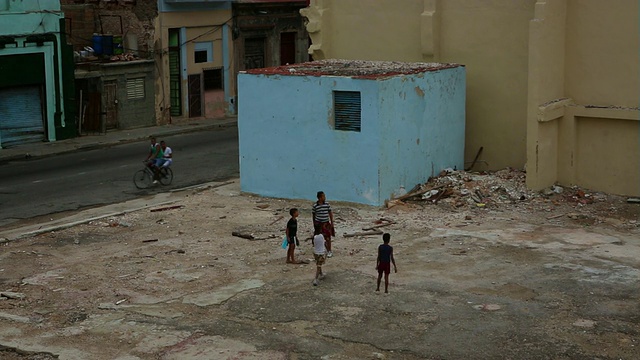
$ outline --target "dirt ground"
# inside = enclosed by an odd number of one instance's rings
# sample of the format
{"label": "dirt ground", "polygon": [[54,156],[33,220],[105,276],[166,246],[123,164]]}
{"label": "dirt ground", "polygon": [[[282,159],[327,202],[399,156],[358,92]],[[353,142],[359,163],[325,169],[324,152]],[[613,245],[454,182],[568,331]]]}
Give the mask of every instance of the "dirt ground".
{"label": "dirt ground", "polygon": [[[285,264],[285,251],[280,246],[290,207],[300,208],[301,240],[311,235],[311,201],[276,199],[240,194],[238,180],[231,184],[176,193],[171,209],[146,209],[20,240],[0,244],[0,358],[5,359],[515,359],[640,359],[640,343],[640,205],[627,203],[626,198],[568,188],[548,189],[545,194],[523,191],[523,174],[508,171],[495,175],[456,175],[461,182],[449,194],[437,199],[412,198],[383,208],[331,201],[336,220],[335,256],[325,264],[326,277],[317,287],[311,286],[316,266]],[[375,292],[375,258],[381,235],[345,237],[380,223],[383,218],[395,223],[379,228],[391,234],[399,272],[391,274],[390,295]],[[464,182],[485,192],[479,203],[458,186]],[[310,243],[302,243],[297,258],[312,259]],[[256,241],[233,236],[232,232],[254,235]]]}

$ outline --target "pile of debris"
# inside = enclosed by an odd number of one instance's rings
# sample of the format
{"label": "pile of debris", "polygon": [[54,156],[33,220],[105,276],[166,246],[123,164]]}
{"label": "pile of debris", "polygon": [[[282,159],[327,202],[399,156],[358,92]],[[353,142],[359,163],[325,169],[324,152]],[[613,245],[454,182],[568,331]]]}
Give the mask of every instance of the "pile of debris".
{"label": "pile of debris", "polygon": [[425,183],[417,185],[407,193],[399,193],[386,203],[387,208],[408,203],[429,203],[433,204],[446,203],[456,208],[465,206],[486,207],[494,207],[500,204],[513,204],[532,201],[537,199],[541,200],[550,199],[555,202],[575,203],[579,205],[586,205],[594,202],[607,200],[606,194],[598,193],[590,193],[575,186],[567,188],[555,185],[538,192],[526,188],[526,173],[521,170],[507,168],[494,172],[473,173],[460,170],[445,169],[436,177],[431,178]]}
{"label": "pile of debris", "polygon": [[540,195],[527,189],[525,183],[525,175],[523,171],[508,168],[492,173],[472,173],[459,170],[445,169],[436,177],[430,178],[426,183],[417,185],[406,194],[398,196],[387,202],[387,208],[406,202],[426,202],[436,204],[440,202],[448,203],[455,207],[459,207],[472,205],[481,207],[504,203],[511,204],[529,200]]}
{"label": "pile of debris", "polygon": [[112,56],[110,58],[111,61],[131,61],[138,60],[138,57],[132,53],[123,53],[125,54],[120,54]]}

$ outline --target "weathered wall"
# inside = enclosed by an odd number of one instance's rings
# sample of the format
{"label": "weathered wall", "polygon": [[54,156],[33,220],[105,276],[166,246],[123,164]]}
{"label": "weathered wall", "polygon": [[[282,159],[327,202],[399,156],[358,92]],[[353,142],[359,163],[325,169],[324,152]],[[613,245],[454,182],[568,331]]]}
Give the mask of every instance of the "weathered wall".
{"label": "weathered wall", "polygon": [[[181,50],[183,117],[188,117],[187,99],[188,95],[188,88],[187,77],[191,74],[201,74],[204,68],[225,67],[223,75],[225,79],[225,97],[222,104],[229,104],[229,94],[235,93],[235,82],[231,74],[233,70],[229,65],[225,66],[225,56],[230,64],[229,56],[233,53],[233,47],[231,43],[231,36],[228,30],[232,14],[230,6],[214,10],[162,12],[156,23],[156,59],[160,68],[159,75],[156,85],[158,97],[157,102],[157,115],[163,124],[169,121],[167,109],[170,105],[169,93],[170,89],[169,76],[168,37],[169,29],[182,29]],[[208,41],[213,43],[213,63],[195,63],[194,56],[195,42]],[[225,105],[225,111],[229,110],[227,105]]]}
{"label": "weathered wall", "polygon": [[638,19],[639,11],[638,1],[620,1],[614,2],[558,0],[554,1],[537,1],[535,18],[531,23],[529,84],[528,149],[527,183],[530,188],[539,189],[557,182],[564,184],[576,184],[592,189],[627,195],[640,196],[640,113],[637,108],[640,95],[640,31]]}
{"label": "weathered wall", "polygon": [[465,159],[469,164],[482,146],[483,153],[475,169],[496,169],[508,166],[523,167],[526,161],[526,127],[528,22],[533,16],[534,0],[495,0],[482,2],[462,0],[381,0],[373,2],[354,0],[319,0],[311,2],[311,7],[302,13],[309,18],[308,30],[312,40],[311,48],[314,59],[331,58],[378,60],[454,62],[464,64],[467,71],[467,114]]}
{"label": "weathered wall", "polygon": [[[103,67],[101,81],[117,80],[117,95],[118,103],[117,107],[118,115],[118,129],[126,129],[140,127],[154,126],[156,122],[154,109],[155,101],[154,87],[155,83],[155,67],[153,61],[137,61],[133,62],[125,62],[108,64],[104,64]],[[134,79],[137,78],[144,78],[144,97],[139,99],[132,99],[128,98],[127,87],[127,79]]]}
{"label": "weathered wall", "polygon": [[[313,199],[318,190],[324,191],[333,199],[381,206],[401,184],[409,188],[448,167],[462,167],[464,130],[464,67],[376,80],[329,76],[323,77],[239,74],[239,93],[243,100],[240,104],[238,124],[240,144],[241,189],[246,192],[276,197]],[[333,91],[359,91],[361,95],[361,109],[362,127],[360,132],[335,130],[333,120]]]}
{"label": "weathered wall", "polygon": [[92,46],[92,33],[119,35],[123,35],[124,47],[125,52],[134,52],[144,59],[153,56],[150,52],[153,48],[154,32],[154,22],[158,15],[157,0],[115,1],[99,1],[61,0],[61,8],[67,18],[71,18],[71,31],[68,40],[74,46],[74,50],[81,50],[86,46]]}
{"label": "weathered wall", "polygon": [[533,188],[540,188],[552,184],[556,181],[558,169],[558,153],[559,147],[558,140],[559,124],[551,118],[556,115],[539,115],[543,114],[554,114],[554,110],[565,105],[566,101],[561,100],[565,97],[565,52],[566,36],[565,32],[566,6],[565,1],[555,1],[547,3],[538,2],[536,6],[535,17],[530,23],[528,82],[528,100],[527,104],[528,120],[528,128],[527,147],[528,151],[527,176],[528,185]]}
{"label": "weathered wall", "polygon": [[[9,87],[32,83],[28,76],[15,78],[15,70],[29,72],[30,70],[14,62],[21,57],[25,57],[44,67],[33,71],[44,73],[44,78],[41,84],[44,91],[42,98],[42,104],[32,104],[43,107],[43,118],[45,122],[45,138],[50,141],[55,141],[57,137],[56,130],[66,136],[67,132],[65,128],[73,125],[73,114],[68,121],[64,103],[66,95],[62,86],[63,63],[62,58],[60,28],[62,16],[59,11],[60,5],[59,1],[51,1],[41,5],[30,2],[12,2],[6,3],[4,8],[0,10],[0,35],[10,37],[11,41],[0,48],[0,54],[6,67],[1,83],[6,81],[5,86]],[[42,44],[33,46],[39,42]]]}
{"label": "weathered wall", "polygon": [[[309,18],[307,27],[312,39],[310,50],[315,59],[334,58],[453,62],[465,64],[467,69],[467,106],[465,159],[468,166],[480,147],[484,149],[475,170],[526,166],[528,187],[538,189],[559,182],[566,185],[575,184],[622,194],[640,195],[640,154],[633,152],[633,135],[640,137],[640,114],[637,109],[640,96],[639,3],[634,0],[601,1],[597,0],[495,0],[481,1],[453,0],[382,0],[371,2],[352,0],[315,0],[302,13]],[[612,150],[596,156],[579,149],[580,144],[600,143],[603,138],[590,138],[599,132],[584,130],[594,128],[600,126],[604,138],[625,139],[631,143],[601,147]],[[621,146],[629,151],[626,156],[610,157]],[[614,107],[602,111],[595,107]],[[587,166],[586,156],[592,164]]]}
{"label": "weathered wall", "polygon": [[417,184],[426,182],[430,176],[437,176],[440,171],[446,168],[462,169],[464,160],[465,96],[465,67],[449,69],[408,76],[396,77],[380,82],[379,108],[380,134],[380,150],[379,179],[381,199],[388,199],[393,192],[404,186],[407,191]]}
{"label": "weathered wall", "polygon": [[[317,191],[323,190],[333,199],[338,200],[376,204],[379,198],[378,183],[379,144],[380,140],[377,81],[359,80],[343,77],[288,76],[272,75],[253,75],[240,73],[238,77],[239,95],[243,100],[239,104],[239,116],[238,121],[241,185],[242,191],[276,197],[314,199]],[[333,129],[333,90],[350,91],[362,91],[362,118],[367,120],[367,125],[363,127],[361,132],[337,131]]]}

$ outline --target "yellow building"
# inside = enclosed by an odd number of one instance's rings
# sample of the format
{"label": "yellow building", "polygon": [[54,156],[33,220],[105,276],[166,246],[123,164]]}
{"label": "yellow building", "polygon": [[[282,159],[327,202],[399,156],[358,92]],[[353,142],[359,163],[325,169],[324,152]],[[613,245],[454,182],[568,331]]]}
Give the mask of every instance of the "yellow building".
{"label": "yellow building", "polygon": [[482,149],[474,170],[500,169],[505,167],[527,168],[527,186],[538,190],[557,182],[567,185],[574,184],[596,190],[635,196],[640,195],[640,52],[639,5],[637,0],[486,0],[312,0],[310,6],[301,12],[308,18],[307,28],[312,42],[309,51],[315,60],[329,58],[460,63],[467,66],[467,110],[465,160],[468,166]]}
{"label": "yellow building", "polygon": [[156,24],[155,54],[159,77],[156,85],[158,89],[157,116],[161,123],[166,123],[174,119],[199,117],[216,118],[235,113],[235,84],[232,65],[233,43],[231,35],[232,13],[231,0],[198,1],[162,0],[158,2],[159,9]]}

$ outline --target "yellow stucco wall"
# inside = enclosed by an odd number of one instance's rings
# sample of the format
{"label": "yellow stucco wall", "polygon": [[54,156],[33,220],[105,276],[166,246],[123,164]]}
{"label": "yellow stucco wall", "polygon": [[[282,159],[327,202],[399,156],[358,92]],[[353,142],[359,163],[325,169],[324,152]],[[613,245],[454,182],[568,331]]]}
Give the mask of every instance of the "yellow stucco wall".
{"label": "yellow stucco wall", "polygon": [[467,71],[467,113],[465,159],[470,163],[481,146],[483,150],[475,169],[503,168],[507,166],[522,167],[526,160],[527,45],[529,20],[533,17],[534,0],[469,1],[465,0],[380,0],[372,1],[350,0],[320,0],[311,2],[311,7],[302,12],[310,21],[308,28],[312,41],[312,54],[315,59],[336,58],[377,60],[454,62],[464,64]]}
{"label": "yellow stucco wall", "polygon": [[640,46],[639,9],[637,1],[619,0],[608,2],[593,0],[551,0],[537,2],[535,18],[531,23],[530,37],[528,123],[527,131],[528,147],[527,185],[537,190],[556,182],[567,185],[575,184],[591,189],[633,196],[640,195],[640,116],[637,108],[640,97]]}
{"label": "yellow stucco wall", "polygon": [[[484,149],[475,170],[526,166],[528,187],[539,189],[558,182],[567,185],[575,184],[598,190],[630,195],[640,195],[640,114],[637,109],[640,98],[639,4],[637,0],[488,0],[480,1],[458,0],[312,0],[310,7],[301,12],[310,19],[307,28],[313,41],[309,51],[315,59],[336,58],[379,60],[452,62],[464,64],[467,70],[467,110],[465,160],[470,163],[480,147]],[[614,108],[600,109],[592,106],[609,106]],[[611,170],[624,176],[610,175]],[[590,150],[589,143],[598,151]]]}
{"label": "yellow stucco wall", "polygon": [[[230,23],[231,15],[231,9],[226,10],[199,11],[189,12],[176,12],[160,13],[156,21],[156,46],[156,59],[161,69],[156,83],[157,95],[157,115],[161,123],[168,123],[168,111],[161,111],[170,105],[169,94],[169,60],[166,51],[168,47],[168,30],[174,28],[185,28],[186,32],[186,40],[191,40],[186,45],[187,62],[186,66],[188,75],[201,73],[203,69],[223,66],[223,43],[222,39],[223,33],[221,25],[225,23]],[[194,56],[195,42],[213,41],[213,63],[194,63]],[[233,63],[233,43],[229,34],[228,45],[230,63]],[[235,93],[235,82],[231,76],[229,93]],[[185,98],[188,87],[186,80],[182,82],[183,98]],[[183,117],[189,116],[185,111]],[[182,43],[185,39],[181,39]]]}

